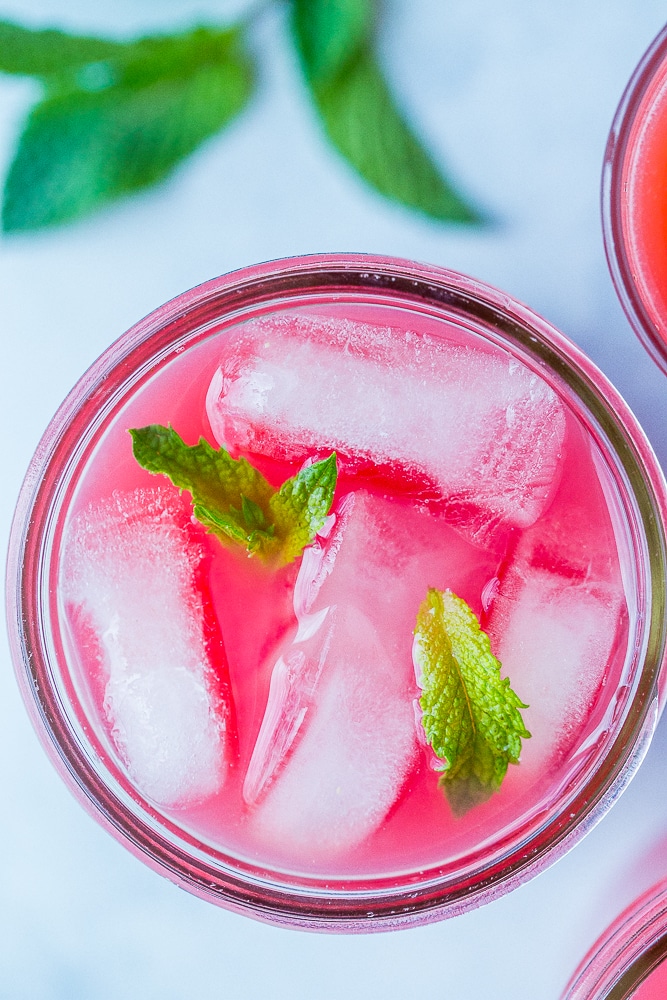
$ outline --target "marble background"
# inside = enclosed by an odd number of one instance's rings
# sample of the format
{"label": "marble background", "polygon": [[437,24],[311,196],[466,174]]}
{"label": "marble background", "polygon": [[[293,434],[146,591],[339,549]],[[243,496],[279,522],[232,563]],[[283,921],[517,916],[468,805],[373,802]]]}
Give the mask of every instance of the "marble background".
{"label": "marble background", "polygon": [[[431,224],[370,194],[322,140],[285,38],[282,10],[267,10],[252,40],[263,65],[261,85],[251,108],[225,134],[210,141],[162,187],[113,207],[82,224],[45,233],[0,239],[0,283],[2,475],[0,510],[3,547],[23,474],[42,432],[62,398],[94,358],[130,324],[175,294],[216,274],[260,260],[318,251],[367,251],[418,259],[468,272],[521,298],[581,345],[621,390],[644,426],[663,465],[667,460],[667,383],[636,340],[617,302],[605,264],[599,218],[599,177],[608,128],[626,81],[666,15],[658,0],[504,0],[387,0],[381,43],[387,73],[433,150],[472,199],[496,220],[486,231],[468,231]],[[555,1000],[589,945],[634,893],[667,869],[667,718],[663,721],[639,775],[603,822],[567,857],[528,885],[474,913],[419,929],[371,936],[321,936],[277,929],[220,910],[184,893],[143,866],[99,828],[72,799],[38,745],[20,701],[4,637],[0,649],[0,997],[4,1000],[95,1000],[213,998],[248,1000],[395,1000],[428,995],[430,999]],[[0,0],[0,16],[28,24],[121,35],[231,17],[244,5],[223,0],[116,0],[94,5],[78,0]],[[21,123],[37,92],[32,82],[0,76],[0,176],[7,170]]]}

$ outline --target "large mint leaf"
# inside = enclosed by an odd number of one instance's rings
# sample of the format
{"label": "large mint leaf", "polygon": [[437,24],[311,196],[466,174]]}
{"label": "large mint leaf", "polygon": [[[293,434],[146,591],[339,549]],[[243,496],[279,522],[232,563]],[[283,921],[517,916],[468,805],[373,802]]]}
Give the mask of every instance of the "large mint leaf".
{"label": "large mint leaf", "polygon": [[253,69],[238,32],[197,29],[184,35],[141,40],[116,47],[113,57],[75,67],[69,66],[45,78],[47,96],[30,114],[6,181],[2,220],[5,231],[27,230],[60,223],[85,215],[104,202],[145,187],[167,176],[182,159],[226,124],[245,106],[253,87]]}
{"label": "large mint leaf", "polygon": [[389,198],[439,220],[471,223],[480,221],[480,217],[460,196],[442,174],[399,110],[377,63],[369,49],[363,51],[329,84],[313,87],[313,94],[329,138],[359,174],[379,192]]}
{"label": "large mint leaf", "polygon": [[480,216],[459,194],[441,172],[397,105],[372,50],[373,6],[360,0],[292,0],[292,33],[303,67],[305,78],[329,139],[348,162],[371,186],[384,196],[438,220],[465,223],[480,222]]}
{"label": "large mint leaf", "polygon": [[292,13],[291,27],[307,77],[313,82],[320,84],[330,81],[346,64],[370,38],[374,24],[376,13],[374,0],[292,0]]}
{"label": "large mint leaf", "polygon": [[481,630],[477,618],[465,602],[449,591],[430,590],[418,613],[413,654],[420,678],[422,723],[427,740],[443,763],[442,786],[455,814],[460,815],[487,798],[500,787],[510,763],[517,763],[521,752],[521,740],[530,736],[525,727],[519,710],[526,707],[512,689],[508,678],[500,679],[501,664],[491,652],[488,636]]}
{"label": "large mint leaf", "polygon": [[192,494],[194,516],[224,543],[238,544],[267,561],[287,563],[298,557],[322,526],[330,508],[336,483],[336,455],[310,465],[284,483],[278,492],[245,458],[233,459],[224,448],[214,449],[202,438],[197,445],[188,446],[171,427],[152,425],[131,431],[134,457],[150,473],[166,475],[175,486]]}

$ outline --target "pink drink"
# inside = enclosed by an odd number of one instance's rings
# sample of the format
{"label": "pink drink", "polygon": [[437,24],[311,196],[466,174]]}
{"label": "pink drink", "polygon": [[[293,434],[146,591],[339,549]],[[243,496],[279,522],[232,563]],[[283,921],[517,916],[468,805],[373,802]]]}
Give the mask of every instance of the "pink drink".
{"label": "pink drink", "polygon": [[667,994],[667,962],[663,959],[660,965],[656,967],[631,995],[634,1000],[662,1000]]}
{"label": "pink drink", "polygon": [[627,88],[615,117],[607,148],[603,181],[603,209],[606,250],[615,286],[630,320],[644,344],[663,370],[667,371],[667,201],[666,187],[667,169],[667,28],[655,40],[640,62]]}
{"label": "pink drink", "polygon": [[[354,606],[364,611],[364,622],[344,624],[351,657],[364,656],[364,674],[385,654],[393,667],[374,690],[357,695],[369,701],[338,738],[353,740],[367,727],[368,743],[338,797],[362,796],[363,768],[387,726],[373,708],[403,713],[403,723],[390,731],[386,742],[399,744],[401,761],[386,751],[395,789],[369,787],[373,823],[364,824],[348,803],[340,809],[354,829],[346,831],[334,807],[323,802],[319,817],[308,800],[330,774],[342,782],[335,746],[327,747],[318,763],[316,744],[305,750],[312,767],[303,766],[284,806],[272,804],[290,774],[289,762],[277,776],[268,800],[242,790],[267,703],[272,669],[287,636],[287,649],[296,628],[294,592],[301,561],[275,572],[193,528],[184,544],[202,546],[205,570],[196,572],[202,607],[211,607],[226,654],[212,657],[213,681],[231,689],[235,723],[227,722],[235,748],[227,777],[218,791],[214,775],[192,805],[188,787],[174,803],[147,779],[138,785],[162,806],[175,806],[168,816],[222,849],[301,871],[340,876],[431,866],[477,847],[538,798],[545,782],[557,779],[559,765],[598,728],[604,712],[599,695],[601,684],[616,685],[626,647],[628,614],[612,520],[590,446],[579,425],[539,383],[525,386],[549,413],[550,427],[537,423],[547,459],[530,472],[540,487],[525,487],[515,505],[494,519],[471,499],[466,510],[458,496],[450,516],[436,483],[406,469],[407,459],[392,469],[388,455],[401,449],[395,435],[380,462],[359,467],[360,446],[344,445],[367,427],[341,419],[338,497],[353,497],[357,503],[319,606],[342,604],[341,590],[354,593]],[[427,586],[451,589],[468,602],[502,649],[511,644],[503,661],[514,685],[531,706],[525,718],[534,735],[501,792],[467,819],[453,818],[430,764],[431,755],[415,736],[413,702],[418,696],[411,660],[412,633]],[[132,456],[128,428],[151,422],[172,423],[189,442],[223,436],[212,434],[204,403],[219,366],[239,357],[232,332],[174,359],[166,376],[154,380],[131,400],[108,431],[79,487],[68,517],[82,520],[65,552],[63,576],[81,569],[80,535],[91,531],[97,539],[81,584],[62,583],[70,660],[77,664],[79,683],[91,699],[98,729],[113,753],[113,722],[104,711],[102,625],[90,626],[91,579],[114,572],[100,558],[96,526],[103,522],[113,488],[134,510],[134,490],[163,496],[154,516],[143,497],[137,507],[148,525],[167,508],[180,505],[186,524],[191,504],[172,485],[141,470]],[[337,310],[329,305],[326,318],[285,314],[260,326],[261,337],[245,334],[255,347],[265,336],[275,338],[277,360],[268,359],[276,381],[293,376],[300,347],[314,356],[301,364],[302,373],[316,365],[322,339],[345,333],[360,350],[378,336],[400,345],[399,328],[367,327],[343,318],[331,329]],[[269,405],[260,423],[249,418],[244,430],[255,435],[252,450],[242,450],[278,484],[322,448],[303,431],[294,435],[296,459],[288,461],[270,429],[280,433]],[[574,651],[537,671],[528,659],[541,653],[533,630],[545,632],[550,621],[556,644],[573,634]],[[487,381],[505,369],[499,353],[479,351],[465,360],[471,382],[483,364]],[[108,546],[124,553],[114,585],[122,588],[129,555],[142,541],[115,533]],[[442,360],[451,367],[461,352],[474,350],[469,338],[452,328]],[[359,381],[367,400],[381,366],[360,364]],[[418,358],[425,369],[440,344],[424,342]],[[356,366],[342,362],[348,402]],[[495,622],[528,591],[509,623]],[[305,421],[318,404],[313,396],[304,408]],[[522,462],[536,458],[532,438]],[[541,613],[534,604],[551,601],[551,613]],[[392,675],[400,677],[396,692],[386,691]],[[363,633],[373,627],[380,641],[367,640]],[[585,636],[579,646],[572,616]],[[530,656],[522,655],[521,638],[531,646]],[[383,754],[367,766],[383,768]],[[266,812],[309,813],[315,815],[270,815]],[[385,310],[379,318],[391,324],[393,315]],[[299,403],[309,389],[299,382]],[[560,665],[558,684],[548,676]],[[528,527],[513,524],[515,512]],[[250,373],[259,383],[265,371]],[[235,444],[231,429],[224,443]],[[307,725],[298,734],[306,741]]]}
{"label": "pink drink", "polygon": [[[456,913],[524,880],[576,841],[625,784],[656,723],[656,672],[662,660],[661,608],[647,581],[660,572],[662,484],[649,451],[621,401],[588,362],[528,311],[467,278],[396,262],[343,257],[287,262],[221,279],[171,304],[120,343],[81,389],[81,416],[67,412],[58,446],[58,512],[41,578],[24,583],[45,595],[50,632],[42,657],[49,662],[37,693],[21,678],[30,708],[51,687],[40,734],[71,762],[86,805],[144,859],[202,896],[264,918],[307,926],[365,929],[369,916],[385,927]],[[529,704],[523,716],[532,735],[497,793],[462,816],[455,816],[438,783],[437,761],[423,736],[412,648],[416,616],[428,587],[455,591],[476,613],[519,697]],[[313,544],[294,562],[277,570],[222,544],[193,519],[190,497],[136,464],[128,428],[170,423],[189,445],[202,437],[248,458],[276,487],[308,461],[338,452],[339,476],[331,516]]]}

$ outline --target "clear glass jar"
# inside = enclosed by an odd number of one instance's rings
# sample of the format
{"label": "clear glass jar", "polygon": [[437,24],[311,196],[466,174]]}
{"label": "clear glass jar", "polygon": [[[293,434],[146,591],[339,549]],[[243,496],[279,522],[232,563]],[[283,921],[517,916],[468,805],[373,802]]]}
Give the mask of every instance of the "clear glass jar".
{"label": "clear glass jar", "polygon": [[632,903],[613,923],[598,940],[583,961],[565,991],[562,1000],[631,1000],[658,1000],[665,995],[667,977],[667,880],[663,880]]}
{"label": "clear glass jar", "polygon": [[[595,825],[630,780],[651,740],[664,697],[665,609],[665,485],[650,447],[629,409],[606,379],[574,345],[526,307],[480,281],[443,269],[394,259],[357,255],[325,255],[262,264],[218,278],[181,295],[141,321],[108,349],[76,385],[50,424],[27,473],[14,520],[8,564],[8,616],[15,668],[26,706],[47,753],[82,805],[116,838],[152,868],[199,896],[242,913],[283,925],[322,930],[365,931],[410,926],[458,914],[513,889],[558,859]],[[245,851],[201,828],[178,810],[163,808],[138,788],[94,709],[94,698],[72,657],[63,617],[61,586],[63,539],[70,513],[115,428],[127,429],[125,412],[168,376],[173,407],[185,405],[193,386],[177,374],[200,352],[208,358],[241,324],[287,311],[373,322],[383,318],[402,339],[459,337],[538,377],[560,399],[594,459],[614,526],[627,606],[623,643],[608,666],[589,717],[581,725],[576,744],[552,772],[533,782],[515,810],[503,807],[502,792],[493,798],[485,822],[461,841],[420,843],[417,851],[346,872],[334,867],[283,864],[255,849]]]}
{"label": "clear glass jar", "polygon": [[663,371],[667,372],[667,257],[665,235],[667,231],[667,81],[667,26],[656,38],[643,56],[626,88],[614,118],[605,153],[602,184],[602,211],[605,248],[615,288],[632,326],[646,348]]}

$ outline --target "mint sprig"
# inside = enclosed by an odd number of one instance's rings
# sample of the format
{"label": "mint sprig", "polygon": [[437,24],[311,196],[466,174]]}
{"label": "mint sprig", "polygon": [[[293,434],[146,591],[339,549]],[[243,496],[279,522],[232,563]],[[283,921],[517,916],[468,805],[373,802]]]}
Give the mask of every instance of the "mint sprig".
{"label": "mint sprig", "polygon": [[298,557],[323,526],[331,505],[337,481],[336,454],[305,467],[275,490],[262,474],[244,458],[234,459],[224,448],[216,449],[202,438],[197,445],[188,446],[171,427],[151,425],[143,428],[131,430],[134,457],[141,466],[151,473],[166,475],[176,487],[192,494],[194,516],[224,543],[240,545],[251,555],[256,555],[265,561],[287,564]]}
{"label": "mint sprig", "polygon": [[465,602],[451,592],[430,589],[418,612],[413,657],[420,674],[422,722],[427,741],[444,764],[440,782],[454,813],[460,815],[489,798],[501,785],[510,763],[519,763],[521,740],[529,737],[519,710],[526,707],[511,688],[509,679],[500,677],[501,664],[491,652],[489,638],[482,630],[474,613]]}
{"label": "mint sprig", "polygon": [[[251,37],[253,22],[267,5],[259,5],[230,27],[206,27],[125,41],[70,34],[56,29],[34,30],[0,20],[0,73],[32,76],[42,84],[43,96],[28,116],[5,183],[1,225],[6,232],[31,230],[79,219],[111,201],[147,187],[169,176],[181,161],[235,118],[248,104],[255,87],[256,64]],[[288,0],[288,42],[297,49],[307,87],[328,139],[353,169],[381,195],[439,220],[473,224],[480,219],[443,174],[398,107],[375,55],[379,0]]]}

